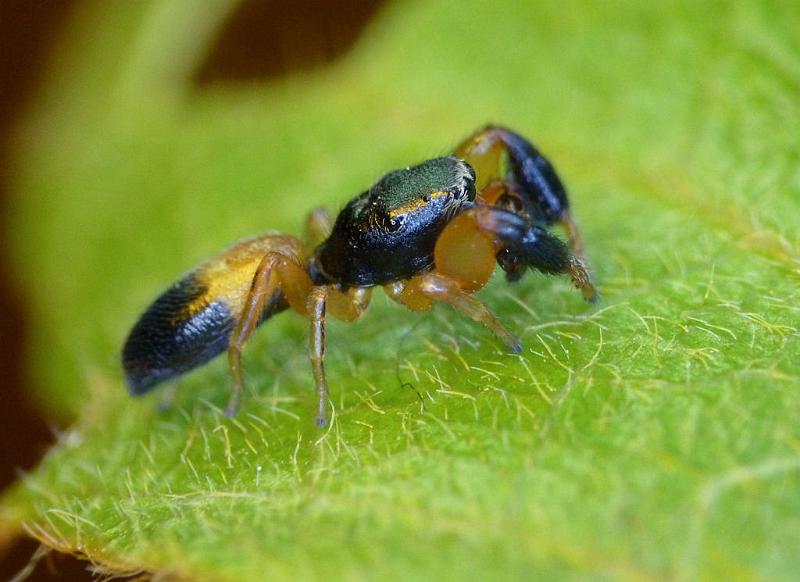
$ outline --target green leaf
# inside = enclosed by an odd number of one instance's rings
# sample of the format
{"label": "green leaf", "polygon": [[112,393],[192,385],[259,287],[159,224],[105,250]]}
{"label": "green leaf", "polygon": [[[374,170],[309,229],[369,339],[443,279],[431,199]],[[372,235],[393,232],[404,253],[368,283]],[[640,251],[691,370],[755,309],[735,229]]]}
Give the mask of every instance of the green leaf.
{"label": "green leaf", "polygon": [[[346,60],[332,69],[273,83],[197,88],[188,80],[233,2],[219,1],[200,14],[189,0],[86,4],[24,137],[13,220],[17,269],[36,307],[31,365],[50,413],[75,422],[40,465],[4,498],[1,514],[5,530],[18,527],[62,551],[78,552],[114,571],[139,568],[199,580],[298,578],[623,578],[792,579],[800,573],[800,290],[800,74],[799,13],[794,2],[576,3],[391,2]],[[565,176],[604,297],[597,309],[587,306],[564,280],[533,276],[512,287],[497,278],[480,296],[526,343],[522,356],[507,355],[489,333],[442,306],[419,316],[379,298],[359,324],[330,326],[328,368],[337,417],[328,432],[312,428],[314,397],[305,346],[307,323],[287,313],[264,325],[244,356],[249,386],[242,412],[232,421],[219,414],[229,384],[223,360],[186,377],[174,409],[160,415],[153,398],[132,401],[123,389],[117,358],[125,333],[141,309],[176,276],[238,238],[269,229],[298,233],[306,211],[319,204],[337,208],[384,172],[449,150],[460,138],[491,119],[530,135]]]}

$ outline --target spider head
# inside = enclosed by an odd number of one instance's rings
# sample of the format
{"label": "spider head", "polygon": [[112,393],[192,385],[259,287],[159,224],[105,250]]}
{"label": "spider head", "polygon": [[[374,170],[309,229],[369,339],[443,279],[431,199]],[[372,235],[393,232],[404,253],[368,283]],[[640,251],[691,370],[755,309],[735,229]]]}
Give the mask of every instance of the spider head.
{"label": "spider head", "polygon": [[388,173],[367,192],[366,205],[360,209],[361,216],[372,224],[375,229],[389,235],[396,234],[403,236],[403,232],[423,228],[429,229],[441,223],[442,228],[452,216],[460,211],[466,203],[475,201],[475,172],[470,166],[456,157],[444,157],[429,160],[418,165]]}
{"label": "spider head", "polygon": [[429,160],[415,166],[393,171],[387,174],[368,190],[350,202],[339,214],[330,237],[315,250],[313,263],[325,274],[327,279],[349,286],[359,286],[379,284],[420,273],[431,266],[436,238],[452,217],[471,206],[475,198],[475,172],[467,163],[455,157],[450,156]]}

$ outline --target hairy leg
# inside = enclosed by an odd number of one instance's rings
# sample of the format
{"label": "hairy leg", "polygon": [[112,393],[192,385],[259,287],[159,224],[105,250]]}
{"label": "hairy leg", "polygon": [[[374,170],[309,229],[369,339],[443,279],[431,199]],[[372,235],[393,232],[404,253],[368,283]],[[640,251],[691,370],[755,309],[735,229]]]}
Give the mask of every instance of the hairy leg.
{"label": "hairy leg", "polygon": [[244,382],[241,353],[261,320],[266,305],[279,290],[294,310],[302,315],[307,316],[307,300],[312,288],[312,283],[299,258],[287,256],[281,253],[268,253],[261,260],[255,272],[240,315],[230,339],[228,351],[229,367],[232,379],[231,395],[225,411],[226,415],[233,416],[239,408]]}
{"label": "hairy leg", "polygon": [[593,303],[599,299],[599,294],[592,281],[591,275],[582,258],[571,252],[565,243],[560,239],[541,227],[531,225],[522,235],[515,240],[511,239],[504,241],[504,245],[497,257],[498,262],[511,276],[511,280],[515,280],[521,276],[526,268],[533,268],[548,274],[564,274],[568,275],[587,301]]}
{"label": "hairy leg", "polygon": [[464,315],[486,326],[514,353],[519,353],[522,348],[521,341],[507,330],[490,310],[478,300],[460,288],[457,282],[439,273],[429,273],[416,278],[420,292],[435,300],[447,303]]}
{"label": "hairy leg", "polygon": [[312,290],[313,284],[306,270],[304,265],[297,260],[286,256],[282,256],[278,259],[276,269],[280,284],[280,288],[291,308],[299,314],[305,317],[307,316],[307,308],[308,298]]}
{"label": "hairy leg", "polygon": [[318,408],[315,423],[317,427],[323,428],[327,423],[328,390],[324,367],[324,361],[326,346],[326,319],[327,301],[329,290],[328,286],[319,286],[313,288],[308,300],[308,310],[311,323],[309,347],[309,351],[318,398]]}
{"label": "hairy leg", "polygon": [[228,351],[229,368],[232,380],[231,393],[225,412],[226,416],[233,416],[239,409],[243,387],[243,375],[241,353],[259,322],[266,302],[277,290],[278,284],[276,270],[282,256],[274,253],[269,253],[263,257],[256,270],[242,310],[230,339]]}
{"label": "hairy leg", "polygon": [[559,223],[565,226],[573,253],[582,254],[583,247],[579,230],[569,211],[569,203],[565,188],[553,166],[530,142],[516,132],[504,127],[489,125],[479,130],[462,142],[455,150],[455,154],[469,163],[475,168],[478,178],[476,185],[481,197],[487,200],[496,197],[497,181],[505,183],[510,194],[519,198],[526,212],[535,220],[548,224]]}
{"label": "hairy leg", "polygon": [[569,275],[586,300],[593,303],[598,300],[599,294],[592,281],[591,275],[582,257],[572,252],[563,241],[545,229],[532,224],[515,213],[505,209],[491,206],[478,205],[453,219],[440,235],[435,246],[434,259],[437,271],[456,281],[463,290],[474,292],[483,287],[490,277],[496,260],[508,274],[511,281],[519,280],[527,268],[534,268],[548,274],[565,274]]}
{"label": "hairy leg", "polygon": [[580,231],[569,210],[566,210],[561,217],[560,222],[566,231],[571,248],[575,254],[581,257],[585,257],[585,251]]}
{"label": "hairy leg", "polygon": [[178,383],[174,381],[167,384],[164,389],[158,403],[157,402],[156,410],[161,413],[166,412],[172,409],[178,390]]}
{"label": "hairy leg", "polygon": [[328,389],[324,365],[326,349],[326,320],[328,312],[338,319],[348,322],[358,319],[368,306],[371,296],[371,288],[352,288],[345,293],[333,286],[317,286],[312,288],[307,303],[307,311],[311,324],[309,343],[309,351],[318,398],[318,408],[315,423],[317,427],[322,428],[327,424]]}
{"label": "hairy leg", "polygon": [[332,229],[332,220],[328,210],[322,207],[319,207],[312,210],[307,216],[304,229],[304,241],[309,251],[312,251],[329,236]]}

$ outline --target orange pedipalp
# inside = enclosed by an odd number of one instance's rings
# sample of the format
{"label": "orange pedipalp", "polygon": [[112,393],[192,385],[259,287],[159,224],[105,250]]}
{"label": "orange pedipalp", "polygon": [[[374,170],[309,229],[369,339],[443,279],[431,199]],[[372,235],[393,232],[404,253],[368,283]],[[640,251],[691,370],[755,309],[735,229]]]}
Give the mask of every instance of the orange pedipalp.
{"label": "orange pedipalp", "polygon": [[480,229],[476,219],[469,213],[463,213],[452,220],[443,231],[437,241],[434,253],[434,260],[437,271],[455,281],[465,291],[474,292],[482,288],[489,280],[494,270],[496,262],[496,252],[494,236]]}

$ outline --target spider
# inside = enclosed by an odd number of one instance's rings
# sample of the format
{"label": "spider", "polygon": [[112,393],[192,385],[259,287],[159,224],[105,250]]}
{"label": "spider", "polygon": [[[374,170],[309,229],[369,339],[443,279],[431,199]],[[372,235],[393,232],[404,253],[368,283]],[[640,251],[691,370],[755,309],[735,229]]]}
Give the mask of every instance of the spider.
{"label": "spider", "polygon": [[[580,234],[571,216],[565,189],[550,162],[530,142],[510,129],[489,124],[458,145],[454,154],[389,172],[366,191],[349,201],[333,223],[324,209],[314,210],[307,219],[305,241],[286,234],[268,233],[239,243],[188,273],[153,302],[130,331],[121,356],[129,392],[141,396],[160,382],[178,377],[227,350],[232,383],[226,414],[232,416],[239,409],[244,382],[241,354],[257,326],[270,317],[289,308],[311,321],[309,351],[317,395],[316,425],[323,428],[327,424],[328,390],[324,366],[327,315],[349,323],[361,317],[369,303],[373,288],[380,285],[391,299],[413,311],[427,311],[435,301],[447,303],[464,315],[486,326],[514,353],[521,351],[521,344],[473,294],[486,284],[498,263],[510,282],[519,280],[528,269],[569,276],[588,302],[596,302],[598,295],[584,261]],[[566,228],[569,246],[547,229],[558,222]]]}

